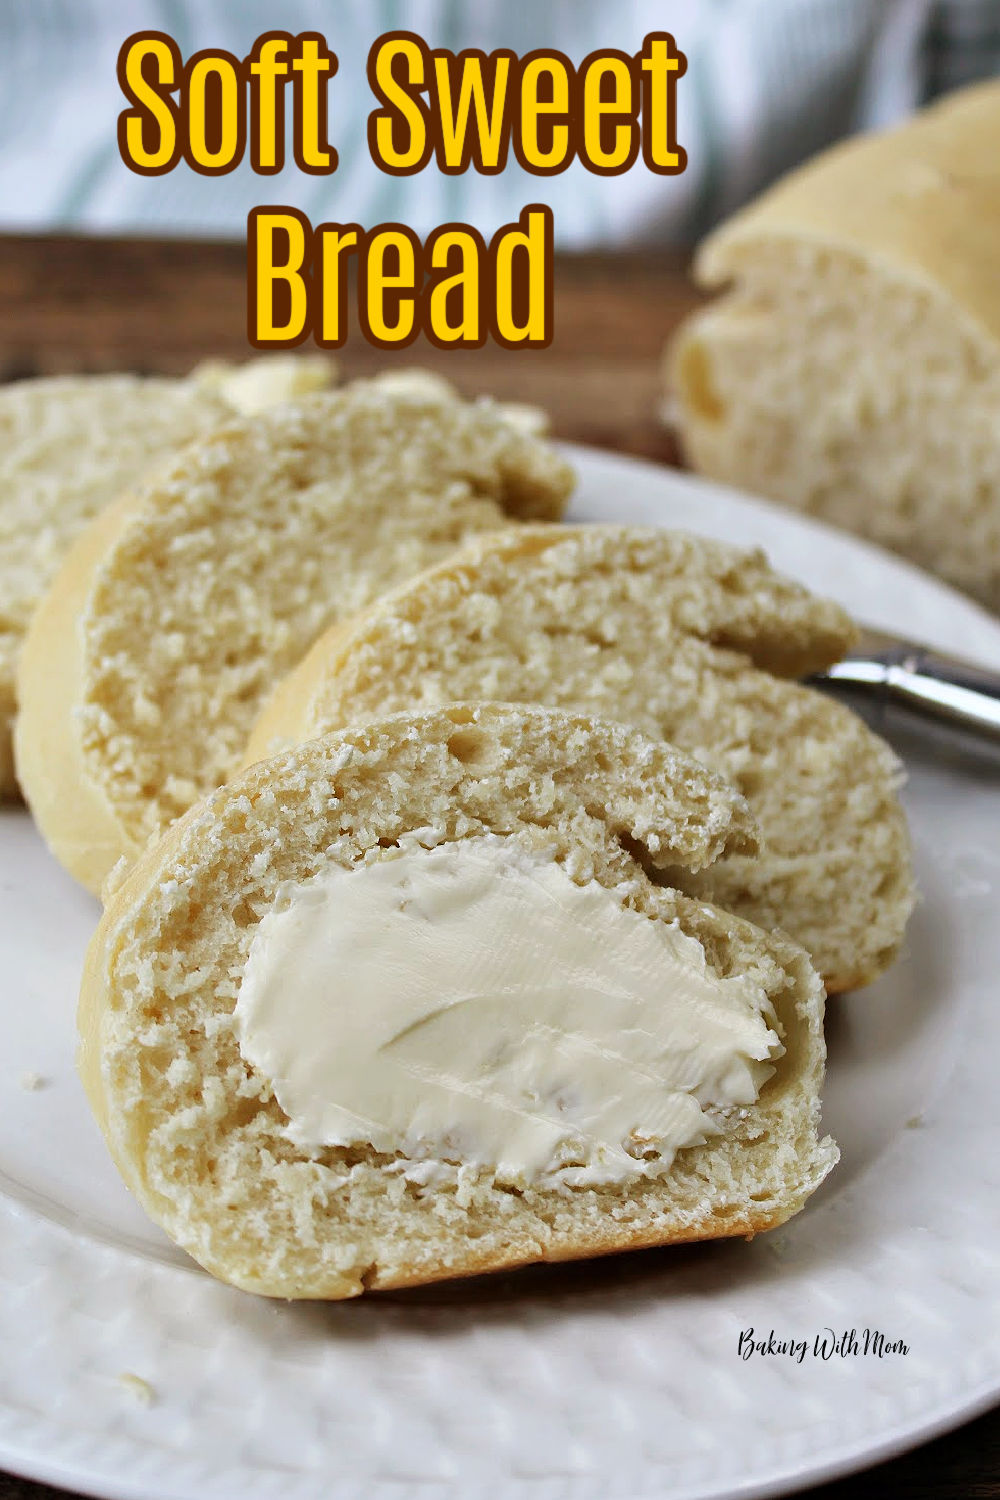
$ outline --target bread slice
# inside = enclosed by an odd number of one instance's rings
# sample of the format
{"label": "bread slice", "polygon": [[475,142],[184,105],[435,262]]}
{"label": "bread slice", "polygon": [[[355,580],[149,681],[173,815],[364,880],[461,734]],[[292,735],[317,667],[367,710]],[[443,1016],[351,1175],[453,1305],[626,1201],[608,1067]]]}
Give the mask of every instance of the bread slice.
{"label": "bread slice", "polygon": [[0,573],[4,603],[0,615],[0,797],[17,793],[12,754],[12,727],[16,706],[15,675],[20,648],[31,614],[55,575],[73,541],[95,514],[124,490],[132,488],[150,468],[227,419],[253,398],[259,406],[285,400],[306,380],[314,386],[331,378],[329,363],[288,357],[281,360],[259,359],[242,366],[201,367],[188,379],[144,378],[128,375],[97,375],[28,380],[0,387]]}
{"label": "bread slice", "polygon": [[1000,130],[1000,83],[993,81],[950,95],[895,131],[849,140],[794,173],[711,234],[697,253],[694,273],[702,286],[727,292],[680,327],[669,361],[682,446],[689,461],[702,472],[788,503],[883,543],[1000,610],[1000,281],[997,276],[1000,200],[995,144]]}
{"label": "bread slice", "polygon": [[746,795],[763,832],[760,859],[736,854],[698,875],[678,874],[677,883],[767,928],[782,927],[807,949],[832,991],[870,982],[895,958],[913,901],[907,830],[897,795],[901,769],[891,750],[850,711],[818,693],[772,674],[815,670],[835,659],[852,638],[853,627],[841,609],[772,572],[761,554],[666,530],[608,526],[532,527],[477,540],[456,556],[373,605],[364,615],[322,636],[270,702],[247,747],[246,764],[290,744],[397,709],[475,698],[538,702],[622,720],[681,747],[730,779]]}
{"label": "bread slice", "polygon": [[93,891],[121,855],[131,859],[150,838],[235,769],[264,697],[325,627],[454,549],[465,538],[514,518],[559,517],[571,487],[573,473],[552,447],[509,424],[501,408],[429,392],[395,392],[364,382],[219,427],[107,512],[79,540],[34,618],[22,658],[17,746],[18,775],[41,831],[64,866]]}
{"label": "bread slice", "polygon": [[[87,956],[80,1000],[80,1071],[92,1106],[125,1181],[152,1217],[207,1270],[241,1288],[274,1296],[336,1298],[531,1262],[594,1255],[632,1247],[763,1231],[798,1211],[838,1158],[833,1142],[816,1136],[824,1059],[822,985],[800,948],[647,878],[646,869],[701,867],[722,851],[752,848],[754,833],[744,801],[696,762],[632,729],[537,707],[453,706],[385,719],[312,742],[253,768],[194,808],[143,854],[111,898]],[[411,837],[425,847],[492,836],[560,864],[578,886],[595,880],[630,909],[696,939],[714,976],[744,976],[764,989],[785,1049],[751,1106],[728,1112],[716,1137],[677,1153],[666,1175],[599,1187],[500,1186],[488,1166],[473,1167],[450,1151],[437,1174],[397,1152],[356,1145],[307,1150],[297,1144],[271,1084],[242,1054],[233,1015],[257,926],[282,894],[331,868],[393,858]],[[362,997],[339,992],[330,974],[329,1025]]]}

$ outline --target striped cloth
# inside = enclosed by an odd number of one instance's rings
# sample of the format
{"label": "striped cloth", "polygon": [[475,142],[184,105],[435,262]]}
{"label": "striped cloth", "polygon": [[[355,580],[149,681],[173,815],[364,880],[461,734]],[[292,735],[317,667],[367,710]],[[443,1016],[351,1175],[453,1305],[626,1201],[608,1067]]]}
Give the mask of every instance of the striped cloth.
{"label": "striped cloth", "polygon": [[[535,199],[552,203],[558,242],[566,248],[688,242],[782,171],[848,131],[893,121],[936,92],[1000,70],[1000,0],[670,0],[616,0],[464,0],[191,0],[0,0],[0,228],[243,236],[248,209],[259,203],[290,203],[317,221],[408,222],[422,235],[444,220],[468,220],[487,235]],[[597,47],[637,50],[645,33],[669,26],[690,63],[678,90],[678,139],[688,152],[688,171],[674,179],[654,176],[638,165],[620,178],[597,178],[576,164],[556,178],[535,179],[512,163],[501,177],[445,177],[432,165],[416,178],[397,179],[379,172],[368,157],[364,123],[373,104],[364,73],[368,49],[381,32],[407,28],[448,49],[558,47],[577,62]],[[115,123],[124,102],[114,77],[118,48],[131,31],[157,29],[173,35],[185,56],[209,46],[245,55],[257,34],[275,28],[322,31],[341,63],[330,90],[330,136],[341,157],[332,177],[306,177],[292,166],[274,178],[258,178],[244,165],[225,177],[201,178],[182,163],[170,175],[147,180],[128,171],[116,152]]]}

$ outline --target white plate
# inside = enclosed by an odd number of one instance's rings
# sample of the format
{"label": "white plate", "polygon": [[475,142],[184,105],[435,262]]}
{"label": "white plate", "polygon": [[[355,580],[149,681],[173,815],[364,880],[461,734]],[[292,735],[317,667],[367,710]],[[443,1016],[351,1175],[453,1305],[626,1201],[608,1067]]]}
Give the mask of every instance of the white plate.
{"label": "white plate", "polygon": [[[661,1251],[346,1304],[290,1305],[259,1301],[216,1284],[173,1250],[126,1195],[106,1157],[72,1070],[73,1013],[79,963],[98,910],[51,862],[22,812],[2,814],[0,936],[6,1017],[0,1083],[0,1465],[94,1494],[161,1500],[492,1497],[496,1500],[619,1500],[776,1494],[885,1456],[975,1413],[1000,1395],[1000,1158],[995,1145],[1000,1020],[1000,780],[915,758],[907,791],[922,897],[901,963],[873,990],[831,1004],[826,1123],[843,1145],[843,1162],[797,1220],[758,1241]],[[766,546],[779,566],[837,597],[864,617],[1000,666],[1000,625],[947,589],[877,550],[776,509],[664,469],[577,449],[581,486],[573,517],[666,523]],[[813,1355],[813,1340],[824,1331],[878,1330],[909,1353]],[[738,1357],[739,1334],[748,1328],[809,1344],[801,1363],[781,1354]],[[156,1399],[147,1408],[121,1376],[130,1372],[149,1382]],[[22,1087],[30,1072],[46,1080],[35,1092]]]}

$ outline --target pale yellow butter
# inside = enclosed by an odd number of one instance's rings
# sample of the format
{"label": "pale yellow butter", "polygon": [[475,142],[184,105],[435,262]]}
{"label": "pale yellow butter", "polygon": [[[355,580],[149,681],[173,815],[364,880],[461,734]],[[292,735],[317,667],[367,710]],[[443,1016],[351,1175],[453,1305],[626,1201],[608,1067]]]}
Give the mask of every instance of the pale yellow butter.
{"label": "pale yellow butter", "polygon": [[241,1053],[271,1084],[299,1146],[368,1144],[385,1153],[492,1168],[499,1182],[595,1185],[666,1172],[677,1150],[718,1134],[718,1112],[753,1104],[782,1050],[765,993],[744,978],[720,979],[707,971],[701,945],[677,929],[624,907],[617,895],[594,882],[578,886],[551,857],[532,854],[512,839],[490,835],[427,848],[416,844],[349,869],[335,864],[310,881],[283,889],[255,933],[235,1010]]}

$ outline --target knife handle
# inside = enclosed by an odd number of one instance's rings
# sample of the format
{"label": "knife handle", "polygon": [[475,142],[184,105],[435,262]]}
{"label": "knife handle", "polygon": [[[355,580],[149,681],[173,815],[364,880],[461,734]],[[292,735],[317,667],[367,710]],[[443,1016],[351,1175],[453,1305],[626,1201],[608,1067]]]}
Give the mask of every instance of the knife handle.
{"label": "knife handle", "polygon": [[914,720],[931,721],[948,732],[964,750],[994,752],[1000,758],[1000,673],[968,664],[926,648],[903,644],[883,651],[850,655],[813,680],[818,683],[847,688],[870,702],[880,704],[889,718],[906,719],[912,728]]}

